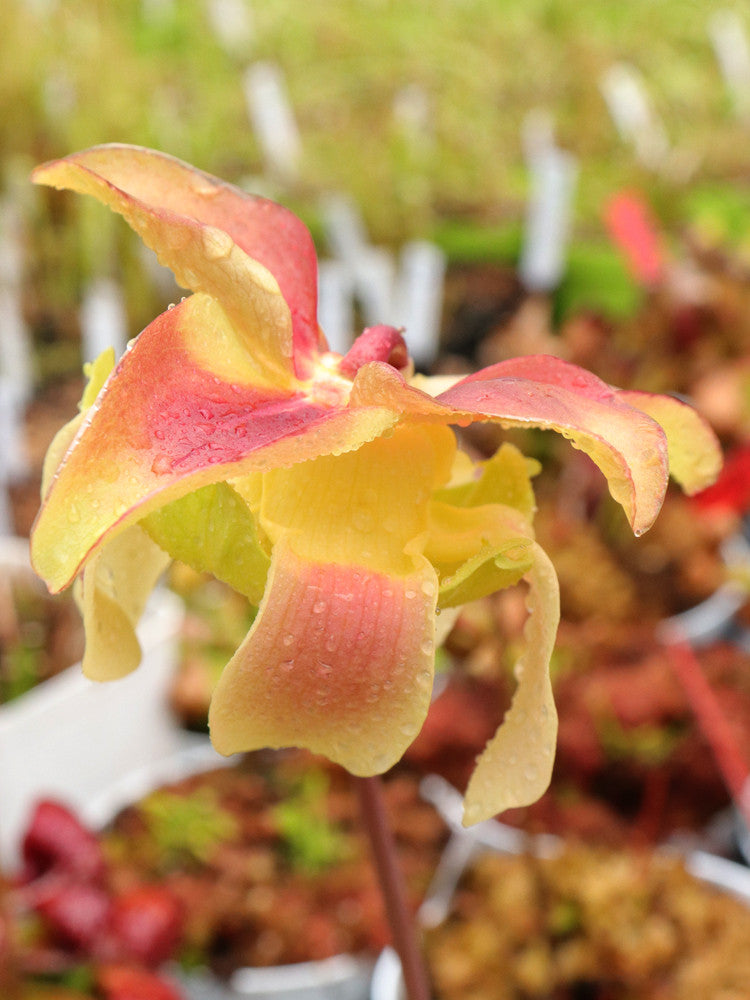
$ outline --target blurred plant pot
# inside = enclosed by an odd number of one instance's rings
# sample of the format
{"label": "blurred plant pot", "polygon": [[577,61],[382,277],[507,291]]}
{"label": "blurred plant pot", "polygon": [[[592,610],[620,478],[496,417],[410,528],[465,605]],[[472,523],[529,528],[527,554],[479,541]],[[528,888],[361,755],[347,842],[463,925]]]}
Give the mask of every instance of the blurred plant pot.
{"label": "blurred plant pot", "polygon": [[[205,740],[194,736],[195,745],[122,779],[83,812],[88,824],[102,827],[106,854],[112,861],[111,879],[115,890],[135,881],[159,885],[178,899],[187,918],[178,957],[189,959],[190,970],[169,969],[191,1000],[367,1000],[374,961],[388,936],[380,895],[360,822],[358,801],[348,775],[340,769],[302,753],[257,753],[238,759],[220,758]],[[448,832],[431,805],[420,797],[417,779],[403,773],[389,776],[385,791],[412,896],[420,899],[431,878]]]}
{"label": "blurred plant pot", "polygon": [[371,962],[348,955],[338,955],[324,960],[256,969],[246,968],[237,971],[226,984],[207,972],[198,972],[188,975],[177,973],[174,977],[190,1000],[366,1000],[370,995],[370,986],[373,966]]}
{"label": "blurred plant pot", "polygon": [[[169,970],[170,978],[177,983],[187,1000],[312,1000],[368,1000],[373,961],[342,953],[322,960],[259,968],[240,968],[226,982],[204,968],[187,972],[173,966]],[[116,781],[103,793],[88,802],[82,815],[90,826],[100,828],[106,826],[120,811],[144,798],[157,789],[219,767],[232,768],[236,763],[235,759],[219,756],[206,739],[195,736],[186,736],[186,743],[177,753],[140,767]]]}
{"label": "blurred plant pot", "polygon": [[[750,869],[706,852],[691,852],[681,861],[676,853],[655,851],[628,853],[576,848],[566,852],[563,841],[551,836],[530,838],[493,820],[467,830],[456,828],[452,800],[447,802],[454,832],[423,908],[428,962],[444,963],[451,948],[457,957],[453,987],[436,995],[456,998],[471,986],[472,995],[512,997],[578,995],[594,998],[625,995],[652,996],[646,980],[652,966],[664,998],[696,995],[690,990],[681,993],[680,977],[697,975],[708,996],[718,996],[722,985],[732,988],[724,974],[727,956],[750,942]],[[406,1000],[400,961],[391,947],[380,954],[373,972],[370,1000]],[[571,886],[587,882],[578,864],[589,857],[595,860],[589,879],[603,914],[601,940],[591,928],[590,917]],[[537,976],[534,961],[564,978],[577,960],[587,972],[580,981],[543,986],[539,977],[532,992],[525,992],[524,978]],[[628,911],[639,927],[653,917],[655,933],[649,941],[629,940]],[[702,962],[706,948],[713,949],[716,994],[705,969],[691,968],[690,962]],[[491,884],[480,866],[503,856],[508,870],[494,872]],[[616,894],[608,893],[608,880],[616,877],[621,885]],[[558,866],[554,879],[541,874],[546,866]],[[505,981],[506,992],[492,992],[499,976]],[[731,972],[741,980],[748,970],[746,961],[741,970]],[[721,934],[736,936],[724,945]],[[512,907],[518,905],[517,919],[509,915]],[[615,941],[623,926],[621,949]],[[558,948],[557,962],[549,955]],[[631,958],[633,982],[628,980]],[[684,962],[677,973],[671,967]],[[472,952],[477,966],[471,968]],[[597,978],[604,984],[600,993]]]}
{"label": "blurred plant pot", "polygon": [[[161,589],[155,592],[137,629],[144,655],[140,669],[120,680],[98,685],[84,677],[77,663],[0,707],[0,864],[15,867],[19,837],[35,800],[41,797],[57,797],[78,810],[128,771],[175,752],[182,743],[183,734],[173,721],[166,696],[177,659],[177,638],[183,613],[181,601],[173,594]],[[42,587],[29,566],[27,539],[0,538],[0,565],[5,573],[21,576],[35,586]]]}

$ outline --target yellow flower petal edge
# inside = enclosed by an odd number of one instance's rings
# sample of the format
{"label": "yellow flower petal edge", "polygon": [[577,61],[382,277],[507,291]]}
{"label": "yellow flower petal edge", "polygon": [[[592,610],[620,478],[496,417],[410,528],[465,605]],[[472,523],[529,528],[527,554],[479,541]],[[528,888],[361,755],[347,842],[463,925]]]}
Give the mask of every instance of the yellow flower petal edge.
{"label": "yellow flower petal edge", "polygon": [[117,679],[129,673],[140,664],[141,650],[136,634],[136,627],[154,586],[170,561],[169,555],[151,541],[139,525],[133,525],[100,550],[87,565],[75,588],[76,600],[83,618],[85,631],[85,649],[82,666],[84,674],[92,680],[105,681]]}
{"label": "yellow flower petal edge", "polygon": [[498,731],[479,757],[465,795],[463,825],[473,825],[512,807],[520,807],[534,802],[546,791],[551,777],[557,733],[557,718],[549,672],[549,664],[554,646],[559,617],[559,593],[556,574],[550,560],[538,544],[534,543],[534,563],[526,578],[529,585],[528,605],[529,613],[524,635],[526,648],[516,666],[517,688],[513,701]]}
{"label": "yellow flower petal edge", "polygon": [[722,462],[721,450],[716,436],[711,428],[690,405],[675,397],[629,390],[622,390],[619,395],[631,405],[648,414],[662,427],[667,437],[670,472],[687,494],[692,495],[714,482],[721,468]]}

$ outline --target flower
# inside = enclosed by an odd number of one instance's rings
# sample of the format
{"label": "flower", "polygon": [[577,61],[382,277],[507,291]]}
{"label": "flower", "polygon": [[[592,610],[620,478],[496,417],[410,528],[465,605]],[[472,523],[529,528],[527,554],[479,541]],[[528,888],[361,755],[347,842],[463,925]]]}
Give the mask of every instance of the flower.
{"label": "flower", "polygon": [[420,730],[431,699],[438,612],[526,579],[530,611],[515,700],[498,732],[480,757],[465,798],[466,823],[536,799],[548,785],[554,753],[557,720],[547,671],[559,614],[555,571],[534,538],[530,463],[509,444],[477,467],[458,448],[451,426],[491,420],[505,427],[538,427],[559,431],[598,464],[637,534],[647,530],[660,508],[670,470],[691,493],[714,479],[721,461],[713,433],[688,405],[669,397],[614,390],[589,373],[553,357],[515,358],[460,379],[414,377],[401,332],[385,326],[366,329],[344,357],[330,351],[316,321],[316,256],[309,232],[288,209],[239,190],[168,156],[137,147],[108,144],[37,168],[34,181],[91,194],[125,217],[191,295],[161,315],[137,337],[111,373],[112,357],[93,364],[80,413],[53,441],[46,465],[43,503],[32,534],[32,563],[53,592],[75,583],[88,637],[83,671],[96,680],[118,677],[137,666],[140,656],[134,628],[149,593],[171,556],[217,575],[259,605],[254,625],[224,671],[213,696],[209,719],[212,740],[221,753],[295,745],[321,753],[359,775],[379,774],[397,761]]}

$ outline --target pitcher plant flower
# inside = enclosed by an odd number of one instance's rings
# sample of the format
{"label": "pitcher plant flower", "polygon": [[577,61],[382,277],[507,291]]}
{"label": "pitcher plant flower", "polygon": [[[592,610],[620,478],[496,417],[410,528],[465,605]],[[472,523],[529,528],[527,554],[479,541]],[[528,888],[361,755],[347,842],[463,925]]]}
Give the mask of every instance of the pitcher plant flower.
{"label": "pitcher plant flower", "polygon": [[648,529],[660,509],[670,470],[686,491],[695,492],[714,480],[721,461],[712,430],[688,405],[674,398],[613,389],[592,374],[551,356],[518,357],[461,378],[415,377],[401,331],[383,325],[365,329],[345,356],[330,351],[317,321],[317,261],[310,233],[294,214],[163,154],[138,147],[106,144],[36,168],[34,181],[92,195],[123,216],[191,294],[159,316],[134,339],[117,365],[105,355],[92,365],[79,414],[54,440],[46,462],[41,509],[32,533],[33,566],[54,593],[74,583],[87,634],[83,670],[94,680],[116,679],[136,667],[141,657],[134,626],[156,581],[172,557],[226,581],[259,608],[253,626],[221,675],[208,713],[212,742],[223,755],[265,747],[306,746],[361,776],[380,774],[396,762],[419,732],[430,704],[439,614],[524,579],[528,586],[529,615],[512,708],[481,755],[465,795],[465,822],[472,823],[536,799],[548,786],[554,754],[557,722],[548,669],[559,616],[557,580],[549,559],[533,538],[533,463],[508,443],[486,462],[476,463],[459,449],[453,429],[477,421],[558,431],[597,463],[637,535]]}

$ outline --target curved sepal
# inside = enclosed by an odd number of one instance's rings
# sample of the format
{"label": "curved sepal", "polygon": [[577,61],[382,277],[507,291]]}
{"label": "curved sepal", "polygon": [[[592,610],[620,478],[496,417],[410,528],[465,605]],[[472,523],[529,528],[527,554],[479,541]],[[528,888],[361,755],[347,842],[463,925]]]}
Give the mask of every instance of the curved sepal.
{"label": "curved sepal", "polygon": [[153,511],[203,486],[311,458],[354,449],[391,429],[399,417],[381,405],[354,410],[255,382],[225,316],[212,299],[198,293],[160,316],[134,341],[97,397],[97,406],[87,412],[70,449],[59,464],[32,533],[33,566],[54,592],[68,585],[88,558],[109,536]]}
{"label": "curved sepal", "polygon": [[304,226],[288,211],[272,203],[247,195],[169,156],[138,147],[106,144],[39,167],[32,173],[35,182],[88,194],[122,215],[186,289],[205,293],[219,302],[244,341],[247,351],[261,372],[281,386],[293,384],[292,356],[296,347],[306,375],[310,360],[317,352],[319,337],[316,318],[316,259],[313,244]]}
{"label": "curved sepal", "polygon": [[104,681],[117,679],[129,673],[140,664],[141,650],[135,630],[153,588],[170,561],[169,556],[150,540],[137,524],[120,534],[101,549],[87,565],[75,587],[76,600],[83,618],[85,631],[85,649],[82,666],[84,674],[93,680]]}
{"label": "curved sepal", "polygon": [[529,614],[524,634],[526,649],[516,666],[517,690],[500,728],[479,757],[467,789],[464,802],[464,825],[471,825],[490,818],[507,809],[531,804],[545,792],[550,782],[554,759],[557,730],[557,717],[549,674],[549,664],[554,645],[559,617],[559,591],[554,568],[543,550],[534,542],[533,567],[527,575],[529,590],[528,604]]}
{"label": "curved sepal", "polygon": [[660,425],[643,411],[630,405],[614,390],[590,373],[553,357],[535,356],[501,362],[465,378],[437,397],[436,401],[453,408],[459,417],[464,414],[473,419],[492,419],[507,427],[535,427],[557,431],[590,456],[606,477],[611,494],[621,504],[636,534],[641,534],[651,526],[661,507],[668,479],[667,439]]}
{"label": "curved sepal", "polygon": [[629,390],[620,390],[619,396],[634,407],[643,411],[659,423],[667,436],[670,473],[689,496],[710,485],[716,480],[722,465],[722,452],[717,437],[708,423],[693,407],[675,397]]}
{"label": "curved sepal", "polygon": [[429,705],[433,681],[435,608],[437,585],[434,571],[424,559],[412,572],[396,577],[360,566],[314,562],[297,555],[286,539],[275,545],[266,591],[252,630],[223,672],[213,695],[209,716],[212,743],[222,755],[266,747],[299,746],[320,753],[358,775],[382,773],[399,759],[420,730]]}

